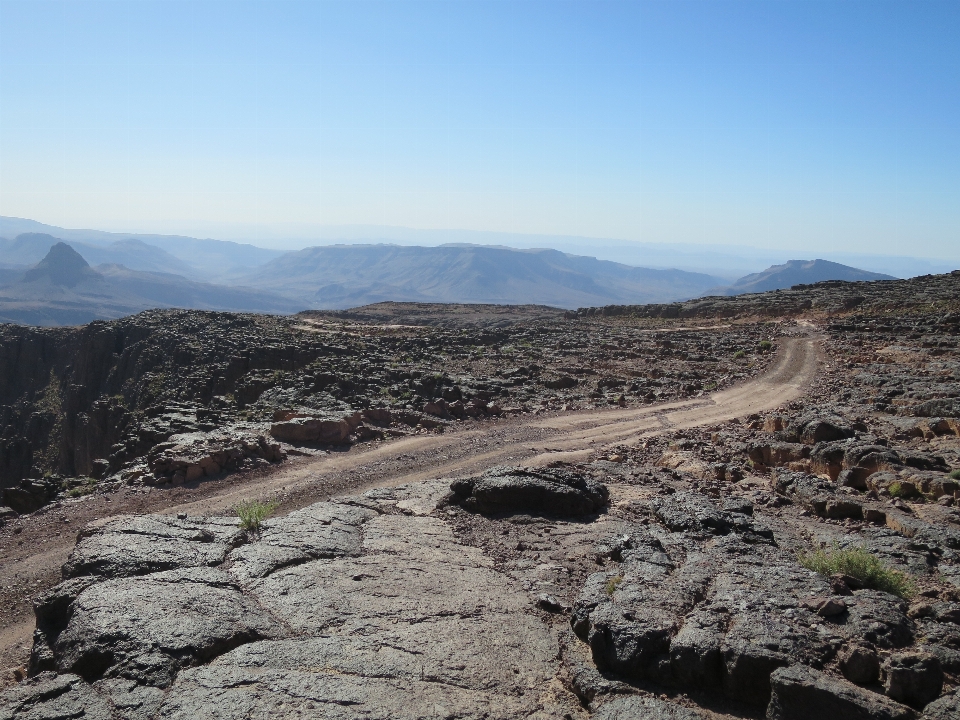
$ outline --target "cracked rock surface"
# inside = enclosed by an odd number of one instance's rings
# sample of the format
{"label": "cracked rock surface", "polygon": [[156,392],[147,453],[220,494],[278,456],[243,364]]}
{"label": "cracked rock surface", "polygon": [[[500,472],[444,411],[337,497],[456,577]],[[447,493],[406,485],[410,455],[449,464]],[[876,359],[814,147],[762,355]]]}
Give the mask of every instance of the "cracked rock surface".
{"label": "cracked rock surface", "polygon": [[[543,621],[527,593],[480,549],[459,543],[437,504],[449,492],[449,482],[433,482],[409,489],[378,490],[341,502],[321,503],[264,523],[260,534],[245,536],[225,519],[122,517],[85,532],[64,570],[66,580],[45,596],[33,656],[35,677],[4,697],[0,717],[33,717],[28,713],[55,714],[61,706],[110,717],[241,718],[259,714],[331,718],[388,717],[560,717],[579,708],[575,696],[559,682],[558,629]],[[116,550],[129,539],[129,553]]]}
{"label": "cracked rock surface", "polygon": [[[782,505],[786,488],[774,475],[767,487],[733,484],[719,497],[705,491],[700,478],[640,462],[639,454],[617,463],[602,460],[545,473],[565,479],[564,487],[591,488],[607,501],[590,515],[531,514],[524,494],[504,495],[495,513],[473,512],[449,500],[462,481],[434,480],[316,504],[264,523],[259,533],[243,533],[225,518],[123,517],[86,529],[64,570],[64,581],[39,599],[31,678],[1,697],[0,718],[54,717],[179,718],[315,717],[320,718],[662,718],[666,720],[747,717],[787,720],[800,717],[913,719],[951,717],[955,704],[956,602],[941,600],[914,602],[866,588],[837,590],[836,581],[801,567],[794,552],[812,522],[803,503]],[[897,533],[883,528],[872,546],[910,561],[925,552]],[[528,479],[545,471],[493,470],[490,477]],[[848,669],[875,663],[872,676]]]}

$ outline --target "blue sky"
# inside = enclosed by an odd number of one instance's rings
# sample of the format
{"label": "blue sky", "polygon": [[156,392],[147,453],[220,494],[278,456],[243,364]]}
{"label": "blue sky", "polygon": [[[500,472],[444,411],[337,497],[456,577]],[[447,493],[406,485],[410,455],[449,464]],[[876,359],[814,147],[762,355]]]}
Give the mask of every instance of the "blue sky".
{"label": "blue sky", "polygon": [[960,259],[960,2],[753,1],[565,2],[560,1],[216,2],[190,1],[57,2],[0,0],[0,213],[71,227],[243,237],[308,235],[320,225],[378,225],[574,235],[655,242],[734,243],[784,249],[889,253]]}

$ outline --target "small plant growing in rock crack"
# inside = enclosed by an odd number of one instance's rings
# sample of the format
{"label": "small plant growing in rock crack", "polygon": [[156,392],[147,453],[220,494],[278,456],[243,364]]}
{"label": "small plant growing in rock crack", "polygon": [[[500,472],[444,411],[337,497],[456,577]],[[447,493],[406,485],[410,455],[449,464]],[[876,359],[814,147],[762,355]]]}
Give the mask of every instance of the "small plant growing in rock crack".
{"label": "small plant growing in rock crack", "polygon": [[81,484],[71,488],[66,493],[67,496],[73,498],[84,496],[96,491],[97,480],[93,478],[85,478]]}
{"label": "small plant growing in rock crack", "polygon": [[798,562],[806,568],[828,577],[834,574],[848,575],[859,581],[866,588],[879,590],[893,594],[903,598],[909,598],[916,594],[916,586],[908,574],[890,568],[881,560],[862,547],[842,549],[836,546],[829,550],[821,548],[809,553],[799,553]]}
{"label": "small plant growing in rock crack", "polygon": [[950,478],[956,480],[960,480],[960,469],[955,469],[950,472],[949,475]]}
{"label": "small plant growing in rock crack", "polygon": [[253,499],[242,500],[234,509],[239,519],[239,527],[244,530],[255,533],[260,531],[262,521],[278,508],[279,503],[275,501],[271,501],[265,502]]}
{"label": "small plant growing in rock crack", "polygon": [[611,578],[607,581],[606,586],[606,592],[608,596],[612,596],[618,587],[623,581],[623,577],[618,575]]}
{"label": "small plant growing in rock crack", "polygon": [[896,498],[908,496],[908,492],[905,486],[901,483],[895,481],[890,484],[887,489],[890,496]]}
{"label": "small plant growing in rock crack", "polygon": [[772,348],[772,342],[768,340],[762,340],[758,345],[759,351],[764,352],[769,352]]}
{"label": "small plant growing in rock crack", "polygon": [[733,359],[741,359],[745,357],[746,355],[745,351],[741,349],[742,350],[738,350],[732,355]]}

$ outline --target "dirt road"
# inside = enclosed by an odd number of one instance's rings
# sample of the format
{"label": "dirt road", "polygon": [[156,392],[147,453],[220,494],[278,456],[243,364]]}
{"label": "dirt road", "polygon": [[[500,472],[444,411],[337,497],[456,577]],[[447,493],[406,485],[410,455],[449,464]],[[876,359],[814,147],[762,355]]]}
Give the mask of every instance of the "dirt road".
{"label": "dirt road", "polygon": [[[226,514],[243,498],[279,496],[284,513],[328,497],[431,478],[468,474],[501,464],[541,465],[556,460],[583,460],[609,446],[633,443],[669,430],[713,425],[734,418],[772,409],[799,397],[817,373],[817,349],[811,337],[783,337],[779,342],[778,357],[765,374],[737,387],[694,399],[632,409],[605,409],[535,417],[528,416],[471,423],[440,435],[417,435],[313,457],[298,458],[270,471],[233,476],[170,490],[128,489],[109,496],[93,496],[83,501],[52,506],[21,521],[17,534],[10,525],[0,533],[0,668],[15,668],[26,663],[34,623],[29,599],[59,581],[59,569],[73,547],[76,532],[91,520],[116,514],[149,512],[200,515]],[[0,687],[12,681],[10,669],[0,679]]]}

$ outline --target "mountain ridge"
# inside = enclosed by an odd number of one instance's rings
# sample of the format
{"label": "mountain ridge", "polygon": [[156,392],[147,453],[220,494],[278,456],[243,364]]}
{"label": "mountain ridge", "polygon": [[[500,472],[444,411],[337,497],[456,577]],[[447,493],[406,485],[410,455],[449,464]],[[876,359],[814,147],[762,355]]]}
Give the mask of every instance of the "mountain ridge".
{"label": "mountain ridge", "polygon": [[296,302],[269,292],[249,288],[201,283],[173,274],[131,270],[121,265],[105,264],[92,268],[86,260],[67,243],[57,242],[42,260],[0,288],[0,322],[48,326],[81,324],[97,320],[113,319],[153,308],[187,307],[204,310],[229,310],[287,314],[303,308]]}
{"label": "mountain ridge", "polygon": [[565,308],[602,303],[689,299],[716,285],[719,278],[705,274],[634,267],[583,256],[571,255],[550,249],[523,250],[461,244],[430,247],[377,244],[319,246],[284,255],[241,279],[251,285],[295,295],[311,302],[313,309],[338,309],[387,301],[492,303],[497,304],[539,304]]}
{"label": "mountain ridge", "polygon": [[872,272],[822,259],[813,260],[792,260],[779,265],[774,265],[758,273],[753,273],[740,278],[730,286],[711,289],[711,294],[726,295],[734,295],[788,289],[796,285],[835,280],[854,282],[861,281],[890,280],[897,279],[890,275]]}

